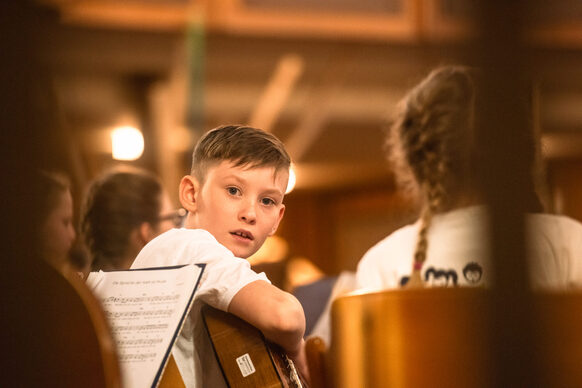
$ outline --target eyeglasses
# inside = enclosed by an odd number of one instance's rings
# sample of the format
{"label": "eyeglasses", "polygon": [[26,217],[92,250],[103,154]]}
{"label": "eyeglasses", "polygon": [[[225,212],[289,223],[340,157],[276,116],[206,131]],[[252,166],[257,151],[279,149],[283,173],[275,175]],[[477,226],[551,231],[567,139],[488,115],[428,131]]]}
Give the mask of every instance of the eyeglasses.
{"label": "eyeglasses", "polygon": [[172,222],[174,226],[178,228],[183,226],[183,221],[187,214],[186,210],[182,208],[176,210],[159,216],[157,220],[160,222],[168,220]]}

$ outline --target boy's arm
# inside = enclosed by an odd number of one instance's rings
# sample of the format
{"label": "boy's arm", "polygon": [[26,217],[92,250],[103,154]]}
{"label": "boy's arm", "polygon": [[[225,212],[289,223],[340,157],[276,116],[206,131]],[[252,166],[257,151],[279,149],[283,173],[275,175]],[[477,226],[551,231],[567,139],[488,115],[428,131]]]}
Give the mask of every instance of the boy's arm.
{"label": "boy's arm", "polygon": [[305,331],[305,316],[301,305],[295,297],[262,280],[257,280],[245,286],[235,294],[228,307],[228,312],[241,318],[262,331],[267,339],[281,346],[294,362],[297,369],[308,379],[308,374],[305,357],[303,336]]}

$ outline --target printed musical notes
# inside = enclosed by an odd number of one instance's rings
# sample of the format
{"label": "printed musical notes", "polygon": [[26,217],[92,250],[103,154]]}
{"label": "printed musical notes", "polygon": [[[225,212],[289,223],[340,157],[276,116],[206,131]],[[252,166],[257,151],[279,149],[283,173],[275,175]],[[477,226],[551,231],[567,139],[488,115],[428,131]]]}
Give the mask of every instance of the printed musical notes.
{"label": "printed musical notes", "polygon": [[112,332],[115,339],[124,378],[124,387],[152,387],[156,386],[170,351],[190,306],[203,268],[197,266],[190,265],[181,267],[91,273],[86,282],[100,299],[105,313],[109,320]]}

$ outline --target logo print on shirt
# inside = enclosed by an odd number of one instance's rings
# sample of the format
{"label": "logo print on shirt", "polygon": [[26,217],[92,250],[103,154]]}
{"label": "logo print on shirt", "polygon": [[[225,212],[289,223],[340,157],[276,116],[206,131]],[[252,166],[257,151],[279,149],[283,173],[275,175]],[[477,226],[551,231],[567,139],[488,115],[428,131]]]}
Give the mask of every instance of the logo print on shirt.
{"label": "logo print on shirt", "polygon": [[[429,267],[424,273],[424,280],[425,286],[438,287],[448,287],[457,286],[458,280],[458,276],[455,270],[438,270],[433,267]],[[400,280],[400,286],[402,287],[406,285],[409,280],[409,276],[403,276]]]}
{"label": "logo print on shirt", "polygon": [[474,262],[469,262],[463,269],[463,275],[466,281],[471,284],[476,284],[480,282],[482,278],[483,273],[483,269],[482,268],[478,263]]}
{"label": "logo print on shirt", "polygon": [[455,270],[438,270],[433,267],[429,267],[425,273],[425,284],[433,286],[440,287],[457,286],[457,282],[458,276]]}
{"label": "logo print on shirt", "polygon": [[[429,267],[424,274],[424,280],[425,286],[443,287],[458,286],[458,276],[455,270],[438,270],[433,267]],[[463,277],[470,285],[476,285],[481,282],[483,274],[483,269],[481,265],[475,262],[469,262],[463,269]],[[400,287],[404,287],[409,280],[409,276],[404,276],[400,278]]]}

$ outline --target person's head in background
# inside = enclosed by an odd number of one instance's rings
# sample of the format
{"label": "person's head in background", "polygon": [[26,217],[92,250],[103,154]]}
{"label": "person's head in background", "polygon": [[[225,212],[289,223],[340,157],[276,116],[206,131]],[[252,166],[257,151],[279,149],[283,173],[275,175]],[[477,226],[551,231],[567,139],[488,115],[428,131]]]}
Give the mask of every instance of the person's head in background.
{"label": "person's head in background", "polygon": [[[400,183],[407,184],[416,191],[422,204],[421,223],[415,256],[415,270],[419,269],[425,259],[428,241],[427,235],[433,215],[463,207],[480,204],[482,200],[480,195],[476,172],[481,160],[475,134],[475,112],[478,95],[475,82],[475,71],[459,66],[448,66],[435,69],[422,81],[407,94],[400,104],[397,116],[391,127],[387,140],[388,157],[395,168],[395,172]],[[534,187],[533,171],[528,191],[530,196],[524,199],[528,204],[529,211],[536,212],[543,211],[542,206]],[[528,150],[530,154],[521,156],[528,158],[533,164],[536,150],[533,127],[530,133],[522,134],[531,146]]]}
{"label": "person's head in background", "polygon": [[[434,70],[405,96],[399,106],[397,116],[391,127],[387,140],[388,157],[393,164],[400,183],[409,184],[420,194],[426,210],[437,213],[480,202],[479,190],[475,175],[480,159],[479,146],[476,142],[475,129],[475,111],[478,94],[475,83],[477,71],[461,66],[445,66]],[[536,150],[534,129],[523,135],[529,143],[528,150],[531,154],[522,156],[533,162]],[[529,210],[533,212],[541,211],[541,205],[532,184],[532,197],[528,198]]]}
{"label": "person's head in background", "polygon": [[39,192],[42,192],[42,196],[37,196],[41,201],[37,204],[39,212],[38,217],[39,222],[38,229],[38,247],[40,255],[44,258],[59,270],[65,270],[69,263],[69,253],[76,236],[73,220],[73,201],[70,188],[70,183],[66,175],[59,172],[39,171],[37,175],[38,181],[36,182]]}
{"label": "person's head in background", "polygon": [[474,179],[474,125],[473,121],[475,97],[474,83],[468,69],[463,67],[447,67],[436,69],[410,91],[400,103],[395,120],[390,129],[387,139],[387,147],[388,155],[400,184],[406,185],[418,194],[426,212],[436,213],[449,210],[467,204],[474,204],[478,199]]}
{"label": "person's head in background", "polygon": [[199,141],[194,150],[191,174],[182,178],[179,191],[181,204],[188,212],[184,227],[205,229],[238,257],[247,258],[259,249],[267,237],[275,233],[283,216],[285,208],[283,200],[289,178],[290,158],[280,140],[270,133],[251,127],[231,125],[217,128],[206,133]]}
{"label": "person's head in background", "polygon": [[158,177],[142,169],[126,167],[119,167],[106,172],[89,184],[81,212],[81,231],[86,245],[92,258],[91,270],[105,270],[128,269],[139,252],[145,244],[158,235],[174,227],[180,227],[183,216],[183,209],[177,210],[173,207],[168,195]]}

